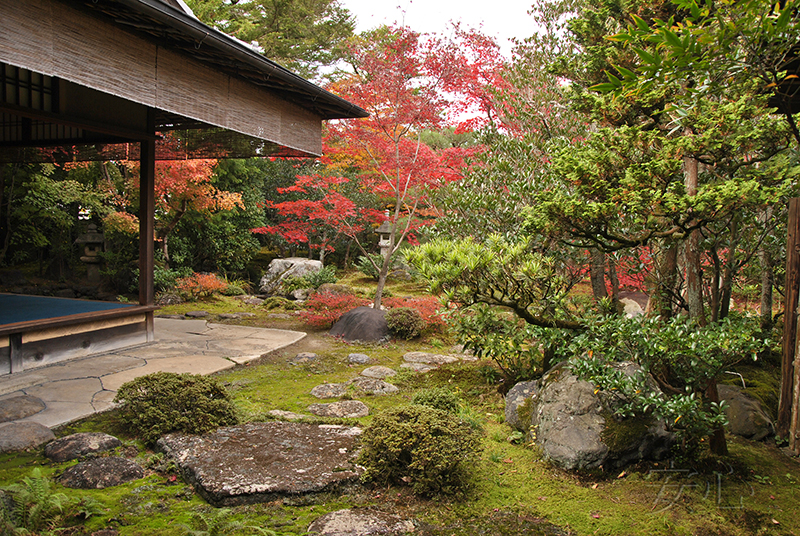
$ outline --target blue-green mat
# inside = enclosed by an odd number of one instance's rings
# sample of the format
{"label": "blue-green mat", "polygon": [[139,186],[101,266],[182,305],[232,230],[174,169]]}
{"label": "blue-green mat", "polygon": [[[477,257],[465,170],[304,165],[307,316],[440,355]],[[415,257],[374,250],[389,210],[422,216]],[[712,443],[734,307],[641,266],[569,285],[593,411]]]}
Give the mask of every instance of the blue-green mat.
{"label": "blue-green mat", "polygon": [[102,311],[132,306],[130,304],[62,298],[23,295],[9,294],[0,294],[0,325],[26,321],[39,320],[71,315],[81,313]]}

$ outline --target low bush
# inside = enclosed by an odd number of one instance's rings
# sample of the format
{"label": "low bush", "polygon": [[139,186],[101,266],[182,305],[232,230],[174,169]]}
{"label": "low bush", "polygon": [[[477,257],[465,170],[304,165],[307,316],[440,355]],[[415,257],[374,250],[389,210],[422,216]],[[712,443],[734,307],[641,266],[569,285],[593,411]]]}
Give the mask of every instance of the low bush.
{"label": "low bush", "polygon": [[147,445],[152,445],[163,435],[170,432],[181,432],[197,434],[213,430],[219,427],[237,424],[238,419],[232,399],[220,382],[212,378],[199,375],[158,372],[137,378],[122,385],[113,401],[118,404],[121,423],[127,427]]}
{"label": "low bush", "polygon": [[441,304],[438,298],[430,296],[422,297],[394,297],[388,296],[384,291],[384,298],[381,303],[390,309],[406,307],[413,309],[419,313],[425,324],[423,331],[427,330],[440,332],[445,328],[446,322],[443,316],[440,312]]}
{"label": "low bush", "polygon": [[421,405],[438,409],[453,414],[457,414],[459,410],[459,406],[460,400],[457,394],[444,387],[423,389],[415,394],[412,399],[412,404]]}
{"label": "low bush", "polygon": [[463,493],[471,483],[469,468],[479,459],[480,439],[476,432],[453,415],[441,410],[421,405],[408,405],[394,408],[377,415],[362,433],[362,449],[357,462],[366,468],[361,479],[382,485],[407,483],[416,494],[426,496]]}
{"label": "low bush", "polygon": [[305,303],[305,308],[300,315],[304,322],[315,328],[323,329],[330,328],[345,313],[359,306],[367,305],[370,301],[353,295],[347,295],[324,292],[318,292],[311,295]]}
{"label": "low bush", "polygon": [[389,309],[385,315],[388,329],[395,337],[408,340],[418,337],[426,325],[419,312],[414,309],[406,307],[399,307],[401,308]]}
{"label": "low bush", "polygon": [[291,276],[285,278],[281,283],[281,287],[283,292],[288,294],[295,290],[311,288],[316,290],[322,285],[328,283],[335,283],[338,279],[336,275],[336,270],[334,266],[326,266],[318,272],[311,272],[301,277]]}
{"label": "low bush", "polygon": [[193,273],[191,276],[178,279],[175,285],[177,291],[189,299],[196,299],[199,297],[207,297],[212,295],[216,292],[222,292],[228,286],[226,282],[220,279],[214,274],[209,274]]}

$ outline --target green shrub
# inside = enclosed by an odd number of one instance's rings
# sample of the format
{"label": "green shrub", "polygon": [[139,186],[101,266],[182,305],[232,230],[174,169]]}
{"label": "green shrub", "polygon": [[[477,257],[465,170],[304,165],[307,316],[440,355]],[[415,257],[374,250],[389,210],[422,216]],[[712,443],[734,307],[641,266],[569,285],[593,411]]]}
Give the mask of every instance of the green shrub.
{"label": "green shrub", "polygon": [[389,331],[396,337],[408,340],[414,339],[420,335],[421,331],[425,328],[426,324],[420,313],[415,309],[407,307],[399,307],[401,308],[389,309],[385,316]]}
{"label": "green shrub", "polygon": [[333,266],[326,266],[318,272],[314,272],[307,274],[302,278],[308,283],[308,287],[317,289],[322,285],[328,283],[336,283],[338,279],[336,273],[336,268]]}
{"label": "green shrub", "polygon": [[443,387],[436,388],[422,389],[415,394],[412,399],[412,404],[421,405],[434,408],[452,414],[457,414],[459,410],[459,404],[460,400],[458,395]]}
{"label": "green shrub", "polygon": [[[372,253],[367,256],[360,256],[355,264],[356,269],[365,275],[377,281],[379,277],[379,268],[383,265],[384,257],[381,253]],[[390,272],[394,264],[394,258],[390,267]],[[374,266],[377,265],[378,269]]]}
{"label": "green shrub", "polygon": [[465,492],[470,483],[469,467],[479,458],[480,441],[477,433],[454,416],[438,409],[419,405],[408,405],[394,408],[377,415],[362,433],[362,449],[357,462],[366,468],[362,477],[363,481],[373,481],[380,485],[406,483],[419,495],[453,494]]}
{"label": "green shrub", "polygon": [[114,400],[119,406],[121,422],[148,445],[154,444],[160,436],[170,432],[203,433],[220,427],[239,423],[232,400],[226,390],[217,380],[199,375],[158,372],[140,377],[121,386]]}

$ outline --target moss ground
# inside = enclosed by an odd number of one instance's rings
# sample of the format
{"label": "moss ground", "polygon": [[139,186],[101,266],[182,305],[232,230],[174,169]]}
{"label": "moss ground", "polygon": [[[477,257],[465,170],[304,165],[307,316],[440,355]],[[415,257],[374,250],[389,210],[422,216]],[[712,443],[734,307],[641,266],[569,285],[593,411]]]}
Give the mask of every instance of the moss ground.
{"label": "moss ground", "polygon": [[[800,535],[800,517],[795,514],[800,501],[800,463],[784,455],[775,445],[729,438],[730,456],[723,459],[707,456],[693,463],[648,463],[629,468],[621,474],[563,472],[545,463],[534,446],[513,442],[512,430],[504,423],[504,405],[495,385],[487,384],[480,370],[489,363],[478,362],[449,365],[426,374],[402,373],[392,381],[402,388],[397,395],[359,397],[374,413],[407,402],[419,388],[446,387],[461,395],[463,416],[483,427],[483,448],[480,461],[474,468],[474,486],[464,497],[428,500],[417,498],[405,487],[366,487],[346,495],[332,494],[217,510],[206,504],[164,461],[121,430],[112,411],[57,429],[57,436],[82,431],[105,431],[119,436],[126,442],[120,453],[135,457],[150,470],[144,479],[105,490],[81,491],[55,487],[71,497],[90,496],[102,504],[103,514],[81,522],[72,520],[55,534],[86,535],[110,526],[123,535],[185,535],[206,525],[223,519],[241,524],[228,534],[258,534],[254,526],[281,535],[304,535],[310,522],[326,513],[348,507],[375,507],[420,520],[420,535],[666,535]],[[415,350],[446,352],[451,342],[442,333],[420,340],[379,345],[347,344],[313,331],[298,344],[218,375],[231,391],[245,420],[262,420],[271,408],[305,413],[308,405],[318,401],[308,393],[319,383],[344,381],[355,376],[361,368],[347,363],[348,353],[368,353],[376,363],[397,369],[405,352]],[[75,462],[53,465],[38,451],[0,455],[0,487],[18,482],[38,466],[47,477],[55,477]],[[228,298],[170,307],[164,313],[203,309],[215,313],[239,310],[258,314],[240,322],[247,325],[306,330],[295,316],[288,320],[269,318],[266,311]],[[319,354],[317,362],[294,366],[287,360],[303,350]],[[420,286],[389,287],[394,296],[420,292]],[[361,284],[355,275],[347,284]],[[371,416],[357,421],[367,425]]]}

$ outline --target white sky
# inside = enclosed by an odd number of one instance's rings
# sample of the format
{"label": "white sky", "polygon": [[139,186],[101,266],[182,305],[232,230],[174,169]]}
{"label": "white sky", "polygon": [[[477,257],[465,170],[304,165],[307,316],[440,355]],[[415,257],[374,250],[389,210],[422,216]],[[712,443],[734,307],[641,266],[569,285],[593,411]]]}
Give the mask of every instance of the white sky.
{"label": "white sky", "polygon": [[504,54],[510,57],[512,45],[509,40],[513,38],[524,39],[534,33],[532,18],[526,13],[533,2],[529,0],[362,0],[339,0],[356,18],[356,31],[360,32],[372,29],[383,24],[402,23],[412,30],[424,33],[447,33],[450,21],[460,21],[463,28],[475,28],[496,39]]}

